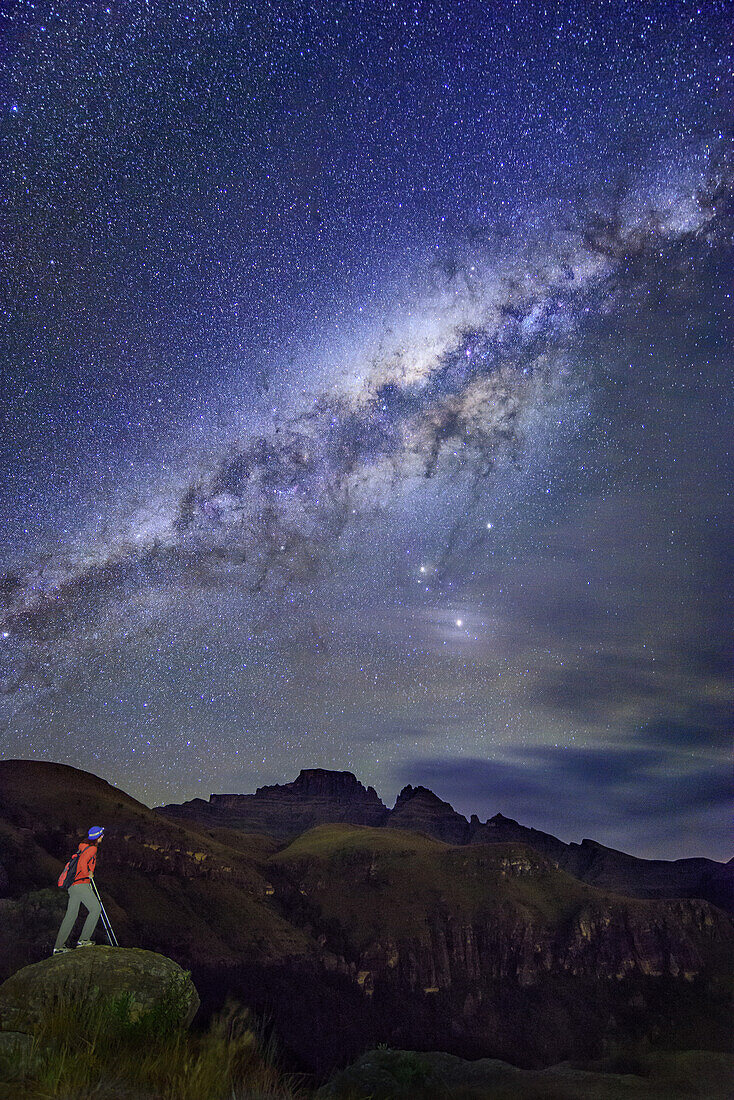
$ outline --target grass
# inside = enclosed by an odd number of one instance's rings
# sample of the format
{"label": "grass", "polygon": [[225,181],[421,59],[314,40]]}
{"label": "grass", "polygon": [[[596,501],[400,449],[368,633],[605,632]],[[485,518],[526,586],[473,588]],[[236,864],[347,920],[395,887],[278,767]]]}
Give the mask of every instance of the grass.
{"label": "grass", "polygon": [[[558,930],[581,918],[597,924],[622,923],[628,913],[653,923],[664,922],[680,903],[674,899],[641,899],[624,896],[581,882],[536,851],[521,842],[456,846],[410,831],[337,823],[312,827],[270,858],[265,866],[285,870],[325,918],[336,921],[348,930],[350,942],[360,950],[386,937],[424,937],[427,914],[447,909],[467,920],[515,918],[538,929]],[[726,957],[714,957],[714,965],[728,971]]]}
{"label": "grass", "polygon": [[203,1033],[187,1030],[180,1022],[179,994],[173,986],[167,997],[142,1016],[132,1014],[129,994],[81,1004],[62,998],[47,1013],[36,1030],[32,1050],[0,1068],[0,1097],[19,1094],[3,1090],[21,1084],[27,1100],[195,1100],[294,1100],[301,1095],[291,1079],[278,1069],[272,1040],[265,1041],[261,1026],[247,1009],[230,1000]]}
{"label": "grass", "polygon": [[[287,868],[327,919],[332,917],[349,929],[350,940],[360,948],[385,936],[424,936],[428,914],[444,906],[469,918],[496,916],[513,909],[519,917],[537,926],[554,927],[597,901],[603,903],[617,899],[579,882],[521,843],[453,847],[433,838],[405,831],[338,824],[316,826],[269,859],[269,866]],[[529,864],[530,873],[519,873],[510,865]],[[625,899],[628,908],[638,903]]]}
{"label": "grass", "polygon": [[273,857],[273,862],[287,861],[301,857],[328,857],[336,850],[378,851],[385,852],[432,852],[449,847],[444,842],[419,833],[396,829],[387,829],[343,823],[330,823],[316,826],[302,833]]}

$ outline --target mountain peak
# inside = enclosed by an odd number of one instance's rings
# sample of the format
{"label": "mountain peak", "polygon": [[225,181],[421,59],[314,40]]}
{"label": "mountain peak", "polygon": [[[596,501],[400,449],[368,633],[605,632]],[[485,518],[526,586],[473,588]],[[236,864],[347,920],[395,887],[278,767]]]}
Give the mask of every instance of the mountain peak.
{"label": "mountain peak", "polygon": [[437,805],[448,806],[449,804],[440,799],[437,795],[429,789],[423,786],[413,786],[409,784],[403,788],[398,796],[394,809],[416,798],[420,798],[427,802],[431,802]]}
{"label": "mountain peak", "polygon": [[277,784],[261,787],[256,790],[256,796],[271,795],[286,797],[327,798],[332,800],[354,802],[366,802],[379,805],[385,809],[373,787],[366,788],[350,771],[336,771],[320,768],[301,769],[297,779],[287,784]]}
{"label": "mountain peak", "polygon": [[350,771],[336,771],[320,768],[301,769],[296,779],[288,783],[261,786],[252,794],[211,794],[208,803],[161,807],[162,811],[175,817],[194,817],[212,823],[217,823],[251,832],[260,832],[283,839],[290,839],[318,824],[340,822],[378,827],[384,823],[388,810],[372,787],[366,787]]}
{"label": "mountain peak", "polygon": [[402,789],[390,814],[387,823],[389,827],[413,829],[453,844],[466,843],[469,825],[465,817],[456,812],[450,804],[442,800],[429,789],[423,786],[414,787],[409,784]]}
{"label": "mountain peak", "polygon": [[499,825],[503,824],[518,825],[519,823],[514,819],[509,818],[498,812],[498,813],[488,820],[487,824]]}

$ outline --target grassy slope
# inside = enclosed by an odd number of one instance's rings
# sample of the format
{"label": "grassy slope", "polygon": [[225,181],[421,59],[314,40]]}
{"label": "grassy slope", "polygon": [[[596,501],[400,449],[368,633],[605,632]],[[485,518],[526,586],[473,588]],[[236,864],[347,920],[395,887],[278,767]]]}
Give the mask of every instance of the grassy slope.
{"label": "grassy slope", "polygon": [[[290,869],[326,916],[335,918],[351,930],[353,942],[361,947],[389,932],[397,936],[419,935],[425,931],[425,914],[444,905],[469,919],[513,911],[538,927],[555,927],[591,907],[616,907],[653,915],[661,903],[620,897],[579,882],[536,852],[519,843],[463,846],[452,846],[426,836],[405,831],[373,829],[369,827],[336,824],[314,827],[269,859],[271,865]],[[521,873],[529,863],[533,873]]]}

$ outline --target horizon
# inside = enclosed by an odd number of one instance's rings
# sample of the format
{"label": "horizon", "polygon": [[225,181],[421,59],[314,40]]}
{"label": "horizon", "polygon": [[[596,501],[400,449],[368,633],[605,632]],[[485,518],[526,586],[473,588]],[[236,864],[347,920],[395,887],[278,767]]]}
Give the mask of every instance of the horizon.
{"label": "horizon", "polygon": [[[630,850],[624,850],[608,844],[594,836],[584,836],[578,839],[569,839],[550,829],[542,828],[531,821],[519,820],[499,811],[485,817],[477,814],[482,825],[497,815],[524,827],[544,832],[569,845],[580,845],[587,840],[638,859],[672,862],[684,858],[702,858],[724,865],[734,859],[734,854],[719,858],[700,852],[687,856],[649,856]],[[6,760],[0,759],[0,763],[11,763],[18,762],[27,763],[58,764],[83,772],[103,781],[116,790],[120,790],[153,812],[166,805],[179,805],[198,797],[208,803],[213,795],[254,795],[257,791],[211,791],[208,795],[194,794],[191,799],[183,798],[165,803],[150,804],[138,797],[129,790],[113,783],[105,777],[62,761],[26,759],[20,758]],[[388,811],[393,811],[398,798],[405,786],[423,787],[451,806],[454,811],[462,815],[468,823],[477,811],[461,809],[439,792],[422,784],[407,784],[390,799],[386,801],[380,791],[376,789],[376,794]],[[277,785],[286,786],[293,783],[303,771],[323,771],[350,775],[366,789],[373,784],[364,783],[359,776],[347,769],[331,769],[303,766],[293,780],[284,780]],[[273,784],[258,784],[258,787],[269,786]],[[359,826],[363,828],[371,828],[371,826]]]}

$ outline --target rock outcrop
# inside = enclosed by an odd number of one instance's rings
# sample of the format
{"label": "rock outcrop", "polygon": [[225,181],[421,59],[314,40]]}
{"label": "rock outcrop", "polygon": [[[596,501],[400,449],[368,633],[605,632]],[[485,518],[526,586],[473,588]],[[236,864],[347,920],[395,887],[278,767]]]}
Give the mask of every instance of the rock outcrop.
{"label": "rock outcrop", "polygon": [[171,1010],[179,1014],[181,1023],[188,1027],[199,1006],[199,997],[189,974],[172,960],[156,952],[133,948],[98,947],[78,949],[47,958],[19,970],[0,985],[0,1032],[31,1034],[46,1011],[61,999],[80,1004],[89,1000],[129,997],[128,1018],[135,1020],[165,1001]]}
{"label": "rock outcrop", "polygon": [[613,1072],[582,1068],[566,1062],[538,1071],[524,1070],[497,1059],[466,1060],[443,1052],[420,1052],[405,1050],[378,1049],[366,1052],[351,1065],[334,1075],[316,1094],[316,1100],[407,1100],[426,1093],[450,1099],[453,1095],[496,1096],[511,1100],[561,1096],[566,1100],[658,1100],[662,1097],[705,1097],[709,1100],[728,1100],[734,1064],[730,1055],[690,1050],[682,1060],[666,1052],[636,1058],[635,1072]]}
{"label": "rock outcrop", "polygon": [[203,823],[220,824],[250,832],[262,832],[280,839],[289,840],[315,825],[333,822],[378,826],[385,822],[389,812],[372,787],[365,788],[350,771],[339,772],[322,769],[303,769],[294,782],[260,787],[254,794],[212,794],[208,803],[198,798],[180,806],[172,805],[159,807],[158,812],[168,817],[197,820]]}

